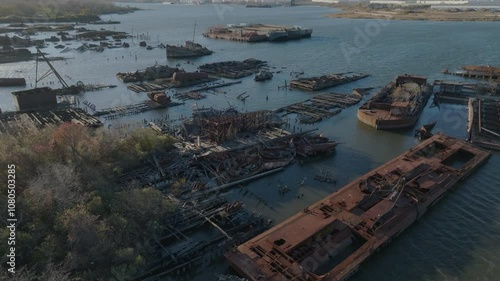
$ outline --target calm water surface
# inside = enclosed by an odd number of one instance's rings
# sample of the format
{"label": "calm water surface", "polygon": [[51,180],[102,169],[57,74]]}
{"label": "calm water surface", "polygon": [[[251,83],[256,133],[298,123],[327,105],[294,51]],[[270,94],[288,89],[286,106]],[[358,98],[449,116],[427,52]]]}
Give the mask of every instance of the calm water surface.
{"label": "calm water surface", "polygon": [[[157,46],[159,42],[173,44],[192,39],[194,22],[197,23],[195,41],[215,51],[213,55],[192,60],[194,64],[187,64],[182,60],[166,60],[164,49],[144,50],[136,39],[130,49],[107,50],[102,53],[82,53],[72,52],[61,54],[51,46],[45,50],[52,55],[72,58],[64,62],[53,62],[68,82],[75,83],[80,80],[86,83],[99,82],[117,84],[118,88],[84,94],[79,101],[89,100],[100,109],[145,100],[145,94],[137,94],[128,90],[115,76],[116,72],[133,71],[150,66],[156,62],[173,66],[179,63],[187,70],[194,70],[199,64],[224,60],[240,60],[252,57],[268,61],[268,65],[283,72],[275,74],[273,80],[256,84],[250,76],[239,85],[221,89],[219,94],[209,94],[207,99],[195,102],[199,106],[227,107],[228,103],[243,111],[273,109],[307,99],[316,94],[297,90],[285,92],[276,88],[290,78],[290,71],[303,71],[308,75],[353,71],[371,74],[369,78],[331,89],[330,92],[348,92],[357,87],[382,87],[397,75],[406,73],[427,76],[431,81],[435,79],[460,79],[440,74],[441,70],[467,64],[483,64],[500,65],[497,47],[500,43],[500,31],[498,23],[464,22],[426,22],[404,21],[380,22],[369,20],[329,19],[323,15],[336,11],[319,7],[281,7],[269,9],[248,9],[241,6],[218,5],[192,6],[151,4],[138,6],[148,10],[126,15],[107,16],[123,24],[101,27],[151,36],[150,45]],[[355,281],[384,280],[443,281],[500,280],[500,157],[495,153],[486,165],[461,184],[417,223],[410,228],[388,247],[371,258],[351,280]],[[267,208],[254,197],[232,190],[227,194],[230,198],[244,201],[248,209],[262,213],[277,222],[283,220],[416,144],[411,130],[396,132],[375,131],[356,120],[356,107],[352,107],[329,119],[313,125],[301,126],[303,130],[316,128],[326,136],[341,142],[334,155],[290,166],[284,172],[252,182],[247,187],[274,206],[274,210]],[[298,25],[315,29],[312,38],[293,42],[249,44],[208,39],[200,34],[210,26],[242,22]],[[430,102],[421,117],[418,125],[438,121],[435,129],[465,140],[466,108],[460,105],[443,105],[431,108]],[[174,118],[190,115],[194,101],[189,101],[184,105],[159,112],[153,112],[112,121],[111,125],[161,117],[167,114]],[[21,75],[33,81],[35,66],[33,62],[0,65],[0,77],[17,77]],[[334,172],[338,181],[337,185],[319,183],[313,180],[315,170],[324,167]],[[0,90],[0,109],[14,110],[9,88]],[[287,184],[292,190],[284,196],[279,195],[277,188],[279,182]],[[194,280],[212,280],[213,272],[197,273]],[[224,272],[228,266],[221,262],[214,265],[213,271]],[[246,91],[250,96],[244,104],[236,96]],[[298,185],[305,178],[304,187],[298,189]],[[70,47],[81,46],[74,42]]]}

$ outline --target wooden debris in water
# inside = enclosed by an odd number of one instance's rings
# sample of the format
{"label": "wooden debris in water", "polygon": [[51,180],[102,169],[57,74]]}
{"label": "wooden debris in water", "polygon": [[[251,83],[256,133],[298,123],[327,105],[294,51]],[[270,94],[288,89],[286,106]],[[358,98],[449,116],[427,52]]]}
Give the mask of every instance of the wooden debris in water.
{"label": "wooden debris in water", "polygon": [[354,93],[349,95],[334,93],[330,93],[328,94],[321,94],[302,102],[294,104],[279,109],[275,112],[285,112],[284,116],[293,113],[298,114],[300,123],[313,123],[318,122],[325,118],[327,118],[340,113],[342,109],[357,103],[362,99],[361,95]]}

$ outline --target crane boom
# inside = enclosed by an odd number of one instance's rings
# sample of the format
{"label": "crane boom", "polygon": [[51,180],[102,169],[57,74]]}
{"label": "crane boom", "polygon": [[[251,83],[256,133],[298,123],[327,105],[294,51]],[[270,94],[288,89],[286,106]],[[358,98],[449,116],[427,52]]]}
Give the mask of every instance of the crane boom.
{"label": "crane boom", "polygon": [[[63,88],[69,88],[69,86],[65,81],[63,78],[57,71],[50,62],[40,50],[41,49],[37,48],[37,71],[38,69],[38,56],[42,56],[42,57],[48,65],[50,68],[52,72],[57,77],[59,81],[63,86]],[[37,84],[37,83],[41,80],[47,76],[48,75],[44,75],[40,80],[37,79],[35,82],[35,88]]]}

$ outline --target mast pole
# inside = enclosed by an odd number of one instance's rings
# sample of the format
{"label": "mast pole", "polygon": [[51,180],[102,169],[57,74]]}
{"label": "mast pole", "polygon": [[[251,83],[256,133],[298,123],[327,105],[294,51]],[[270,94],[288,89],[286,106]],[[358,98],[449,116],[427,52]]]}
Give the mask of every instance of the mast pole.
{"label": "mast pole", "polygon": [[193,32],[193,37],[192,41],[194,44],[195,35],[196,27],[197,23],[195,20]]}
{"label": "mast pole", "polygon": [[38,48],[37,49],[36,64],[35,82],[35,88],[37,88],[38,78],[38,66],[39,56],[39,52],[40,52]]}

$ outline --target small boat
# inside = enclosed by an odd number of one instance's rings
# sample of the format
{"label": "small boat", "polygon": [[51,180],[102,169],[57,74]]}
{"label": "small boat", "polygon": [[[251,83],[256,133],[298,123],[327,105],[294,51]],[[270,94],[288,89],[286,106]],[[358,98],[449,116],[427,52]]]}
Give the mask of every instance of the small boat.
{"label": "small boat", "polygon": [[423,126],[416,130],[415,131],[414,136],[418,138],[420,140],[424,140],[429,138],[433,136],[434,135],[430,132],[433,128],[437,122],[435,121],[432,123],[423,125]]}
{"label": "small boat", "polygon": [[153,47],[151,46],[147,46],[146,49],[149,50],[153,50]]}
{"label": "small boat", "polygon": [[334,150],[338,143],[334,141],[331,141],[327,138],[320,135],[315,136],[305,136],[299,137],[292,139],[292,143],[293,143],[296,149],[296,153],[301,156],[306,158],[317,155],[331,152]]}
{"label": "small boat", "polygon": [[260,70],[255,76],[254,80],[257,81],[263,81],[267,80],[272,79],[273,75],[271,72]]}
{"label": "small boat", "polygon": [[432,130],[436,124],[438,122],[436,121],[433,122],[428,124],[423,125],[422,128],[426,129],[428,131]]}

